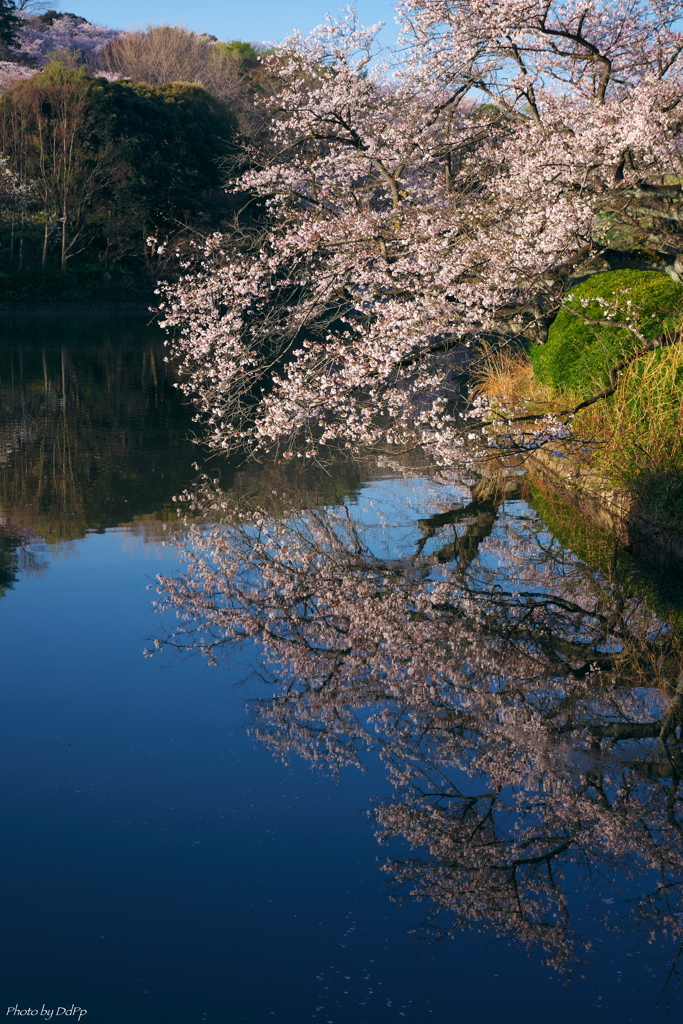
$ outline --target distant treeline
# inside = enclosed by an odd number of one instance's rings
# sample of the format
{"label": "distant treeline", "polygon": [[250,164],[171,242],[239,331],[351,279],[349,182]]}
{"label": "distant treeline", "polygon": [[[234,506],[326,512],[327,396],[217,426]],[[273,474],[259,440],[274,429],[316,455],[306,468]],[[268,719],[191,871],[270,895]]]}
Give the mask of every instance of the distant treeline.
{"label": "distant treeline", "polygon": [[0,300],[33,300],[38,289],[42,298],[118,298],[148,295],[160,267],[147,241],[150,236],[182,245],[186,238],[228,228],[235,203],[224,187],[239,169],[244,137],[257,129],[250,115],[254,92],[261,88],[257,80],[258,52],[248,43],[219,43],[178,28],[166,26],[120,36],[98,55],[99,67],[83,64],[76,52],[62,51],[32,77],[17,81],[0,96]]}

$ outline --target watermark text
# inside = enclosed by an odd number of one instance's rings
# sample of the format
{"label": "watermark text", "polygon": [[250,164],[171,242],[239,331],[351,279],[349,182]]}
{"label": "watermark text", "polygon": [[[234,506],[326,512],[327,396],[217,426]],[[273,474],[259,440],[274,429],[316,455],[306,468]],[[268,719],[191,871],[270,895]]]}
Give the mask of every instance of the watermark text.
{"label": "watermark text", "polygon": [[40,1009],[30,1007],[21,1009],[17,1003],[15,1006],[7,1007],[6,1016],[36,1017],[40,1017],[46,1020],[50,1020],[54,1017],[72,1017],[79,1021],[88,1012],[86,1009],[73,1005],[66,1007],[60,1006],[56,1008],[47,1008],[44,1003]]}

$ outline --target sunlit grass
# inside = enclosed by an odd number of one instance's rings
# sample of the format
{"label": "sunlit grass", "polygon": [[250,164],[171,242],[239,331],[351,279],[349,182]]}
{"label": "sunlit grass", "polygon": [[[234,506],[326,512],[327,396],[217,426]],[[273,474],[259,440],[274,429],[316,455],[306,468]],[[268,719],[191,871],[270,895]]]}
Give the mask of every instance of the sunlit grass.
{"label": "sunlit grass", "polygon": [[[632,490],[646,506],[657,512],[670,527],[683,530],[683,332],[679,331],[674,341],[637,359],[620,374],[617,389],[613,395],[580,411],[574,418],[574,435],[590,442],[588,450],[578,457],[594,472],[620,487]],[[541,414],[571,408],[585,397],[585,386],[579,393],[571,389],[552,389],[536,380],[529,357],[520,349],[492,349],[485,353],[481,365],[473,375],[472,388],[474,394],[487,394],[493,401],[515,406],[526,412]],[[592,385],[596,394],[605,383],[596,380]]]}

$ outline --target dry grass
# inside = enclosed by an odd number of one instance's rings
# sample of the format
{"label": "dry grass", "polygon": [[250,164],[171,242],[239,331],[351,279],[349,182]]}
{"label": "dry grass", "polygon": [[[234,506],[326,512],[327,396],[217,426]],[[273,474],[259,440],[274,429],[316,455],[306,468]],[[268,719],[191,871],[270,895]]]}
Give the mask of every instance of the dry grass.
{"label": "dry grass", "polygon": [[[679,333],[674,343],[649,353],[632,363],[620,376],[618,390],[609,398],[581,411],[574,420],[574,435],[591,443],[582,459],[590,462],[597,472],[621,486],[636,489],[648,503],[656,506],[674,528],[683,529],[683,331]],[[473,395],[485,394],[501,405],[528,413],[548,413],[577,404],[581,398],[569,392],[559,394],[536,381],[528,356],[521,350],[492,349],[485,353],[472,379]]]}
{"label": "dry grass", "polygon": [[550,400],[552,396],[549,389],[535,381],[533,368],[525,352],[519,349],[503,348],[495,348],[491,346],[483,350],[480,359],[470,375],[470,391],[475,396],[486,395],[493,399],[515,404],[522,402]]}
{"label": "dry grass", "polygon": [[576,421],[593,427],[607,436],[626,437],[643,447],[645,455],[658,461],[662,457],[670,458],[673,453],[681,451],[681,399],[683,395],[683,335],[674,345],[647,354],[626,369],[620,379],[618,390],[610,401],[597,404],[579,414]]}
{"label": "dry grass", "polygon": [[[492,346],[484,349],[470,373],[469,383],[471,397],[485,396],[506,416],[536,414],[540,416],[566,408],[566,397],[555,394],[550,386],[540,383],[535,377],[532,365],[525,351],[519,347],[497,348]],[[531,426],[527,422],[525,430]]]}

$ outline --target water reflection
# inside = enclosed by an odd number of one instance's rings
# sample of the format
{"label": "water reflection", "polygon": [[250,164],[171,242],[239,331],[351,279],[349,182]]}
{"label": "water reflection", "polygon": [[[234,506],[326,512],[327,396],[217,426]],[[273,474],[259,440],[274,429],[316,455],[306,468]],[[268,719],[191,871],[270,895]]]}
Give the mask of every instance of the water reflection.
{"label": "water reflection", "polygon": [[26,545],[28,539],[27,532],[15,527],[4,519],[0,512],[0,598],[15,584],[20,575],[39,575],[44,571],[45,565],[37,552]]}
{"label": "water reflection", "polygon": [[[564,971],[583,959],[601,921],[649,942],[649,953],[668,957],[661,981],[676,977],[675,951],[683,940],[681,809],[683,663],[679,630],[659,590],[641,584],[609,539],[589,538],[545,496],[530,489],[552,532],[529,506],[529,485],[517,475],[495,481],[422,476],[364,483],[396,469],[350,463],[301,475],[290,465],[222,467],[223,490],[208,477],[195,482],[201,450],[190,442],[191,412],[182,406],[153,330],[129,321],[59,325],[35,322],[6,330],[0,353],[0,596],[22,572],[41,572],[45,555],[35,536],[62,544],[93,530],[124,524],[126,533],[180,545],[188,562],[184,576],[162,580],[160,602],[184,617],[166,643],[216,659],[242,642],[261,648],[260,673],[272,682],[271,696],[252,705],[252,731],[281,758],[303,757],[332,771],[382,758],[393,795],[371,810],[379,838],[387,842],[385,868],[397,894],[424,901],[426,930],[438,936],[475,926],[534,950]],[[187,523],[177,519],[173,495],[185,490]]]}
{"label": "water reflection", "polygon": [[496,937],[512,939],[563,971],[589,955],[590,941],[579,922],[588,902],[594,923],[631,930],[667,960],[665,981],[678,976],[674,952],[683,942],[683,793],[683,650],[678,630],[653,611],[649,593],[638,591],[616,557],[601,570],[583,562],[559,543],[525,501],[519,476],[474,482],[431,480],[403,490],[401,508],[388,507],[379,484],[360,502],[306,510],[283,503],[278,510],[238,497],[205,478],[186,499],[193,521],[184,542],[185,571],[181,576],[160,578],[160,606],[178,613],[179,629],[158,644],[199,651],[212,661],[239,642],[257,643],[274,693],[252,705],[254,734],[284,760],[296,754],[333,770],[361,763],[374,750],[384,761],[394,795],[373,810],[380,840],[402,843],[407,854],[390,856],[384,866],[400,892],[428,903],[426,927],[439,936],[466,927],[485,927]]}
{"label": "water reflection", "polygon": [[[152,543],[174,536],[179,526],[173,497],[190,486],[196,475],[196,463],[206,463],[206,451],[194,442],[192,412],[176,388],[173,368],[165,362],[160,330],[142,317],[81,316],[70,319],[48,316],[5,316],[0,327],[0,514],[8,539],[3,544],[13,551],[38,536],[50,544],[62,544],[122,524]],[[273,491],[294,490],[302,504],[333,501],[358,489],[365,467],[353,462],[338,466],[334,478],[322,471],[308,473],[304,487],[300,475],[270,464],[240,468],[212,457],[207,463],[237,490],[273,502]]]}
{"label": "water reflection", "polygon": [[83,537],[88,530],[98,530],[130,520],[134,514],[163,514],[175,490],[186,488],[193,475],[194,446],[187,439],[192,414],[175,398],[173,377],[163,359],[163,347],[142,319],[83,318],[68,323],[50,318],[19,319],[5,318],[0,343],[0,505],[6,517],[51,543]]}

